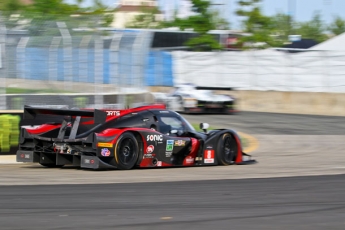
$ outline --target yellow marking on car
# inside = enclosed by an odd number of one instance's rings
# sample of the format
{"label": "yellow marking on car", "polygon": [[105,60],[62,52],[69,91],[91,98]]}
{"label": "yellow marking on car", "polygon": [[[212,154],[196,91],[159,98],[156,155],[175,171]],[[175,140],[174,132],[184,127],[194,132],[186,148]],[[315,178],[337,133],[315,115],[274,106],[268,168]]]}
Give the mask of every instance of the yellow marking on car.
{"label": "yellow marking on car", "polygon": [[253,136],[242,132],[238,132],[238,133],[241,137],[245,138],[248,143],[248,146],[243,149],[243,152],[248,153],[255,151],[259,146],[259,141]]}
{"label": "yellow marking on car", "polygon": [[112,148],[113,147],[113,143],[108,143],[100,142],[96,145],[99,147],[105,147]]}

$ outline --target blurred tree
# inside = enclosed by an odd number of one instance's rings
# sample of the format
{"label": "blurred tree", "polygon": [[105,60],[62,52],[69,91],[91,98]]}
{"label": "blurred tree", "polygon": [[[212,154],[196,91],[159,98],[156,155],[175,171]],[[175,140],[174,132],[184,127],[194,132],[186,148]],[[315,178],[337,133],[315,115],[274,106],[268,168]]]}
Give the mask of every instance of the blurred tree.
{"label": "blurred tree", "polygon": [[130,28],[160,28],[162,27],[162,23],[158,20],[157,19],[157,14],[161,13],[160,12],[158,8],[152,8],[142,7],[141,10],[141,14],[134,17],[134,19],[126,24],[125,27]]}
{"label": "blurred tree", "polygon": [[0,2],[0,11],[3,11],[5,14],[6,15],[14,13],[24,8],[23,7],[23,6],[19,0],[3,0],[1,1]]}
{"label": "blurred tree", "polygon": [[281,13],[279,13],[271,17],[271,21],[272,25],[271,24],[272,30],[271,32],[277,41],[283,43],[288,41],[288,36],[294,34],[295,30],[295,28],[294,24],[290,15],[288,15]]}
{"label": "blurred tree", "polygon": [[345,20],[340,17],[341,16],[336,16],[333,21],[328,27],[328,30],[334,34],[334,35],[338,35],[344,33],[345,31]]}
{"label": "blurred tree", "polygon": [[297,27],[296,30],[297,34],[302,35],[302,38],[311,39],[312,39],[318,42],[322,42],[328,39],[324,32],[326,29],[326,27],[323,22],[321,16],[318,12],[316,12],[310,21],[297,23]]}
{"label": "blurred tree", "polygon": [[245,43],[251,46],[257,46],[254,44],[262,44],[259,48],[265,48],[268,46],[280,46],[282,43],[275,39],[272,33],[273,28],[274,30],[274,25],[271,18],[262,14],[259,4],[263,0],[241,0],[237,2],[240,7],[236,12],[238,16],[244,17],[243,23],[244,31],[250,34],[248,36],[244,36],[240,38],[240,43]]}
{"label": "blurred tree", "polygon": [[28,5],[26,11],[29,13],[40,14],[43,16],[51,17],[55,17],[63,15],[69,15],[79,10],[79,8],[77,5],[64,3],[64,1],[62,0],[37,0],[33,1],[33,4]]}
{"label": "blurred tree", "polygon": [[[112,23],[114,18],[112,12],[108,12],[106,7],[101,0],[94,0],[94,4],[90,7],[86,8],[81,7],[83,0],[76,0],[76,4],[68,4],[63,1],[65,0],[35,0],[32,4],[25,6],[25,10],[21,12],[22,16],[30,20],[28,28],[30,35],[60,36],[60,32],[56,25],[56,21],[65,22],[68,28],[70,29],[79,27],[93,29],[100,27],[107,27]],[[85,33],[78,32],[79,35],[87,34],[91,32],[83,32]],[[69,33],[74,33],[71,29]]]}
{"label": "blurred tree", "polygon": [[215,25],[215,29],[222,30],[229,30],[230,28],[230,24],[225,18],[221,17],[220,12],[217,10],[212,10],[211,13],[211,19],[213,24]]}
{"label": "blurred tree", "polygon": [[197,51],[204,51],[219,50],[222,48],[218,41],[213,36],[207,33],[211,30],[217,29],[217,25],[220,26],[220,16],[211,11],[210,7],[211,3],[207,0],[191,0],[192,4],[192,9],[193,15],[186,18],[178,18],[175,13],[174,20],[167,22],[163,22],[162,27],[177,27],[181,30],[191,29],[198,34],[198,36],[190,39],[186,43],[192,50]]}

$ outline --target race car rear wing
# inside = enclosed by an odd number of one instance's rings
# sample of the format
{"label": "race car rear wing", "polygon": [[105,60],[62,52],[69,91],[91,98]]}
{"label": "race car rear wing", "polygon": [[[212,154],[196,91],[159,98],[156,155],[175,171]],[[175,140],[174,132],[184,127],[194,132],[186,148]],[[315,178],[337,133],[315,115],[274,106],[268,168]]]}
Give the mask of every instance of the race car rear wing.
{"label": "race car rear wing", "polygon": [[[102,124],[106,122],[107,112],[95,109],[90,110],[68,109],[52,109],[42,108],[36,107],[24,106],[23,120],[31,119],[35,119],[39,115],[47,115],[68,116],[70,120],[75,116],[69,137],[69,139],[75,139],[77,132],[80,123],[81,117],[93,117],[94,121],[94,124]],[[57,139],[63,139],[65,134],[67,125],[69,123],[65,117],[62,122]]]}
{"label": "race car rear wing", "polygon": [[39,115],[54,115],[84,117],[92,117],[94,118],[94,122],[98,124],[104,123],[106,121],[107,113],[103,111],[95,109],[93,110],[89,110],[69,109],[51,109],[36,107],[26,106],[25,104],[24,108],[23,119],[34,119]]}

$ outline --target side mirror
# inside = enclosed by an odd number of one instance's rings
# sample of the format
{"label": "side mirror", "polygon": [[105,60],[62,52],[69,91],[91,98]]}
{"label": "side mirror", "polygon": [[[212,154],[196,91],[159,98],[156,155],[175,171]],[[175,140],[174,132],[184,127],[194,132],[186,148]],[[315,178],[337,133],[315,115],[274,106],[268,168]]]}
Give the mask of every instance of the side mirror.
{"label": "side mirror", "polygon": [[201,128],[206,134],[208,127],[209,129],[209,124],[207,123],[200,123],[199,128],[200,126],[200,130]]}

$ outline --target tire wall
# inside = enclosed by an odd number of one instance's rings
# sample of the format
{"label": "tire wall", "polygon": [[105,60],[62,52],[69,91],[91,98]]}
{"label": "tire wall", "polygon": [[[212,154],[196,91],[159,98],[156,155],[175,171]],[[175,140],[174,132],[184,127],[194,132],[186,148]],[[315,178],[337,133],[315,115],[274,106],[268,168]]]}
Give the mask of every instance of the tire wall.
{"label": "tire wall", "polygon": [[15,154],[18,148],[19,140],[20,129],[20,125],[22,118],[22,113],[20,112],[15,112],[13,113],[0,113],[0,154]]}

